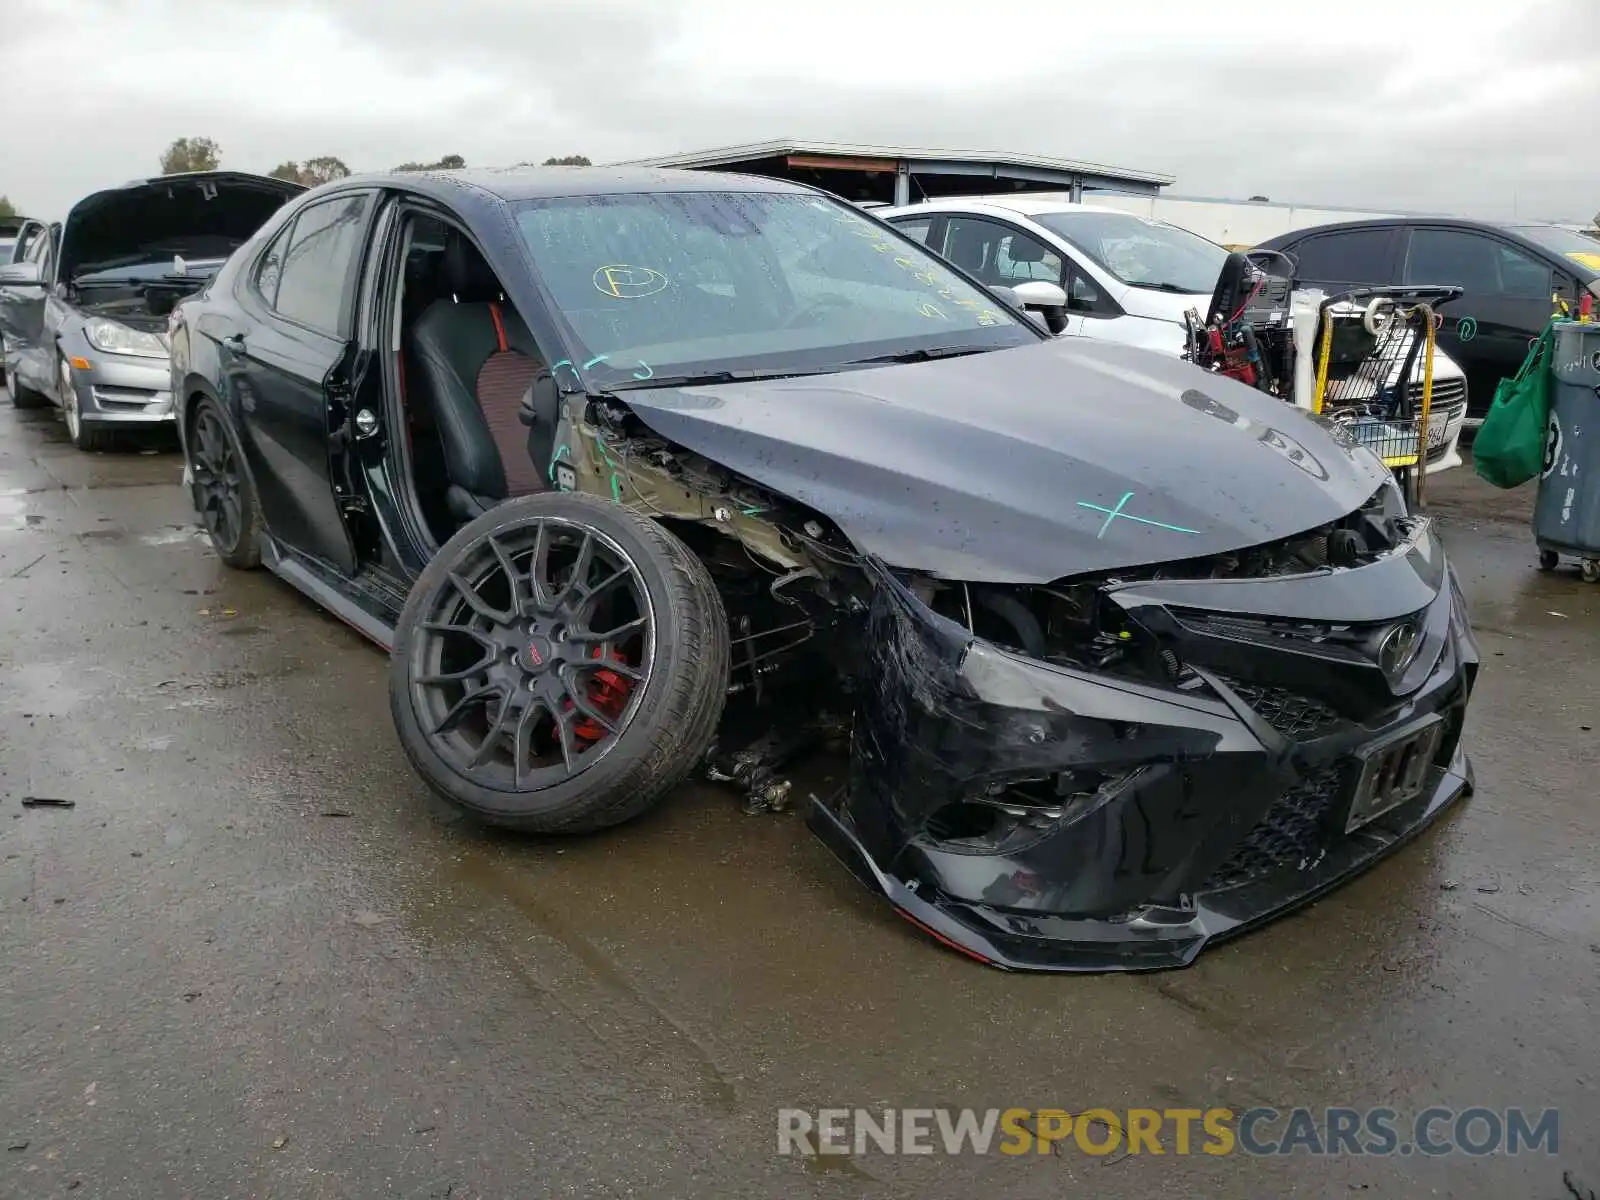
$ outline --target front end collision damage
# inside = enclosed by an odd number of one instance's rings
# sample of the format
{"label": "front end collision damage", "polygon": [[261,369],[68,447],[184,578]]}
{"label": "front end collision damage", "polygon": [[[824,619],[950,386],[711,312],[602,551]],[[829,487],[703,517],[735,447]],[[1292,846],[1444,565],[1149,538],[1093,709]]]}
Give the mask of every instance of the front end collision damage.
{"label": "front end collision damage", "polygon": [[[1185,966],[1206,944],[1266,921],[1331,889],[1410,839],[1472,787],[1459,732],[1479,661],[1460,594],[1428,521],[1412,519],[1393,550],[1363,564],[1260,579],[1177,579],[1100,585],[1122,640],[1145,647],[1148,672],[1126,656],[1108,670],[1035,657],[985,641],[964,622],[935,612],[900,574],[876,565],[848,787],[811,805],[807,822],[853,872],[927,933],[981,961],[1009,969],[1092,972]],[[1352,799],[1375,747],[1436,726],[1413,797],[1348,832]],[[1408,633],[1404,655],[1388,651],[1396,628]]]}

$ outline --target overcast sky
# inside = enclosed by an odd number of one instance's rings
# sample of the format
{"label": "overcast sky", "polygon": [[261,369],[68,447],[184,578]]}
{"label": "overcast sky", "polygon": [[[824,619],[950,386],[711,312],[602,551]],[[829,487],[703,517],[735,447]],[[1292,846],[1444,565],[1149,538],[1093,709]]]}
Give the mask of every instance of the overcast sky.
{"label": "overcast sky", "polygon": [[282,160],[334,154],[357,170],[460,153],[471,165],[499,165],[579,152],[598,162],[780,137],[1053,154],[1176,175],[1172,193],[1588,220],[1599,208],[1600,71],[1592,0],[1250,2],[1137,0],[994,0],[913,5],[877,0],[447,0],[2,0],[5,106],[0,192],[33,214],[56,218],[88,190],[157,172],[161,150],[177,136],[210,136],[222,146],[224,167],[266,172]]}

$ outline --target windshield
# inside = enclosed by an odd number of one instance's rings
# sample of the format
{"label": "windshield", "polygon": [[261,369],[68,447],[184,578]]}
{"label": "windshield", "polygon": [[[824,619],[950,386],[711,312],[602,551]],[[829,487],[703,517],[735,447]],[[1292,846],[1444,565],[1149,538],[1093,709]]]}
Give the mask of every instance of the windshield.
{"label": "windshield", "polygon": [[988,350],[1034,342],[1044,336],[1013,316],[990,293],[967,282],[934,257],[848,205],[805,193],[683,192],[566,197],[526,202],[515,210],[525,248],[583,356],[576,364],[605,383],[730,371],[822,371],[870,358],[954,349]]}
{"label": "windshield", "polygon": [[1525,227],[1514,227],[1513,231],[1593,271],[1600,272],[1600,238],[1587,236],[1582,233],[1557,226],[1529,226]]}
{"label": "windshield", "polygon": [[127,252],[90,261],[79,260],[73,274],[76,280],[115,276],[119,278],[140,277],[157,278],[172,271],[174,259],[180,257],[191,263],[225,260],[247,238],[222,235],[203,234],[186,237],[176,237],[130,248]]}
{"label": "windshield", "polygon": [[1084,210],[1075,212],[1062,211],[1032,215],[1032,219],[1073,245],[1121,281],[1136,287],[1176,292],[1211,295],[1228,252],[1224,248],[1188,231],[1162,222],[1118,212]]}

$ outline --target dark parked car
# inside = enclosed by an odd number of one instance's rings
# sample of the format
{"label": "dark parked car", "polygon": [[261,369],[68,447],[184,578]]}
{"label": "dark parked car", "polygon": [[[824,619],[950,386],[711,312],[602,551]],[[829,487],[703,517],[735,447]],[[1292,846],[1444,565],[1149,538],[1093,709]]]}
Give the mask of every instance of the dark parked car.
{"label": "dark parked car", "polygon": [[1166,355],[1082,339],[1055,339],[982,285],[855,206],[789,182],[686,172],[561,170],[368,176],[329,183],[292,203],[172,315],[172,365],[191,495],[218,554],[237,568],[263,564],[391,652],[390,705],[404,751],[434,790],[480,820],[540,832],[597,830],[639,814],[695,769],[738,785],[753,808],[784,806],[783,759],[830,732],[849,741],[849,786],[810,805],[809,821],[852,869],[917,925],[987,963],[1050,970],[1164,967],[1336,885],[1407,840],[1471,786],[1461,727],[1478,660],[1459,591],[1429,519],[1410,515],[1378,458],[1292,406]]}
{"label": "dark parked car", "polygon": [[173,410],[165,333],[167,315],[177,299],[204,286],[224,260],[302,185],[264,177],[219,171],[163,176],[97,192],[76,203],[63,221],[37,233],[21,261],[0,267],[0,331],[4,336],[12,401],[18,408],[61,407],[73,444],[85,450],[110,448],[128,430],[172,425]]}
{"label": "dark parked car", "polygon": [[1558,295],[1574,305],[1585,289],[1600,298],[1600,244],[1566,228],[1543,224],[1504,224],[1460,219],[1392,218],[1306,228],[1264,242],[1262,248],[1286,251],[1298,260],[1297,282],[1335,292],[1361,285],[1434,284],[1463,286],[1465,295],[1442,309],[1439,344],[1467,373],[1469,417],[1479,421],[1490,406],[1497,382],[1515,372],[1553,312],[1552,297]]}

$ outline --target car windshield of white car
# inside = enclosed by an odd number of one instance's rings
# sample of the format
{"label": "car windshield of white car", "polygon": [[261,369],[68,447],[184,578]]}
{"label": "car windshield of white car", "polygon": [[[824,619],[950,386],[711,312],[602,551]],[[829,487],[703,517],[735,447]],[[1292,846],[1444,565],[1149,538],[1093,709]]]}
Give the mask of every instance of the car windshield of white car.
{"label": "car windshield of white car", "polygon": [[1123,282],[1141,288],[1188,294],[1212,294],[1227,254],[1224,248],[1184,229],[1126,213],[1081,211],[1038,214],[1033,219],[1068,242]]}
{"label": "car windshield of white car", "polygon": [[575,365],[605,384],[715,375],[722,371],[749,373],[811,372],[900,356],[928,358],[957,347],[967,353],[1037,342],[1044,335],[1014,315],[994,294],[968,282],[935,257],[849,205],[811,194],[689,191],[567,197],[525,202],[515,212],[532,267],[552,298],[578,354]]}

